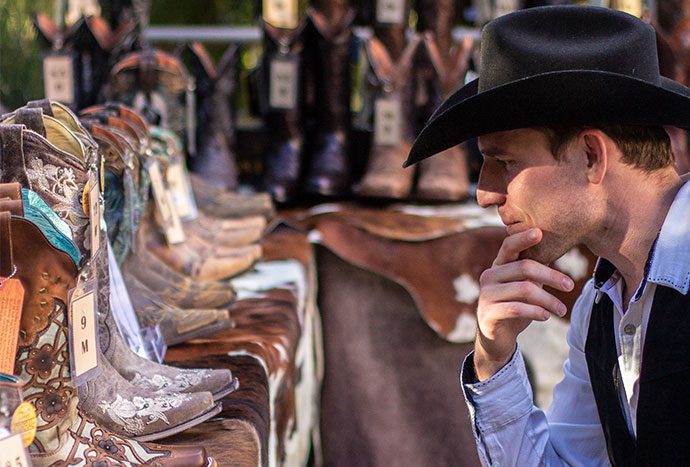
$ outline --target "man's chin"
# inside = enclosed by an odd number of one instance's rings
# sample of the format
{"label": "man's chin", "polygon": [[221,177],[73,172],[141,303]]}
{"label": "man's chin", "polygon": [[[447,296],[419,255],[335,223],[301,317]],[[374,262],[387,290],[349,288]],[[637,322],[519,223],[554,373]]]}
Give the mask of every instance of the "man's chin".
{"label": "man's chin", "polygon": [[552,249],[548,248],[544,248],[544,245],[540,244],[520,252],[519,259],[529,259],[540,263],[545,265],[549,265],[559,258],[564,253],[557,252]]}

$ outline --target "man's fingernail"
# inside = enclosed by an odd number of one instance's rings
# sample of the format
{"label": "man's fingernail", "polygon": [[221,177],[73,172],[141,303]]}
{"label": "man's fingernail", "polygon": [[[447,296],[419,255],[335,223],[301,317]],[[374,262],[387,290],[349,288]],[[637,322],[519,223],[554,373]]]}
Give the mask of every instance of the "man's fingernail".
{"label": "man's fingernail", "polygon": [[536,240],[538,236],[538,234],[537,230],[534,230],[534,229],[530,231],[529,235],[529,239],[532,240]]}
{"label": "man's fingernail", "polygon": [[563,285],[565,289],[570,290],[574,287],[574,282],[569,278],[564,278],[563,281]]}

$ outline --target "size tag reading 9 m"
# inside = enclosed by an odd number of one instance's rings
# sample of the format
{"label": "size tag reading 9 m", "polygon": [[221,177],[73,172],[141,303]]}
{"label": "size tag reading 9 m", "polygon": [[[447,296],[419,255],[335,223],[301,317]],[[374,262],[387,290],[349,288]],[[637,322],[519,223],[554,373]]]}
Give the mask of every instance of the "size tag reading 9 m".
{"label": "size tag reading 9 m", "polygon": [[68,322],[69,326],[69,340],[71,357],[70,362],[73,384],[77,386],[83,385],[96,377],[100,373],[97,350],[99,344],[97,332],[98,328],[97,316],[98,298],[96,280],[91,280],[82,284],[78,284],[76,288],[71,290],[69,296]]}

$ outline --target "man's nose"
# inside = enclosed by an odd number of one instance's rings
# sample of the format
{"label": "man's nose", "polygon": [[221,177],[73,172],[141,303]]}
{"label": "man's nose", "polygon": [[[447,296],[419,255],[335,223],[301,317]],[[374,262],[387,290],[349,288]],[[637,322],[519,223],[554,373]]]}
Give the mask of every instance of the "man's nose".
{"label": "man's nose", "polygon": [[494,205],[499,206],[505,203],[505,188],[498,182],[497,177],[485,168],[486,164],[484,164],[481,169],[476,192],[477,202],[481,207],[486,208]]}

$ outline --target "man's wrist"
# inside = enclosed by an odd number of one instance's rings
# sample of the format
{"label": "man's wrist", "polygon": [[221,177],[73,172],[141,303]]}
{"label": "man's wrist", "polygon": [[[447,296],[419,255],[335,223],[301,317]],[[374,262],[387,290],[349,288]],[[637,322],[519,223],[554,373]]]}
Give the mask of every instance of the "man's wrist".
{"label": "man's wrist", "polygon": [[514,354],[517,344],[514,345],[512,351],[506,355],[497,357],[489,354],[485,350],[481,343],[481,337],[478,336],[473,357],[475,377],[478,381],[483,381],[490,378],[504,367],[511,359]]}

